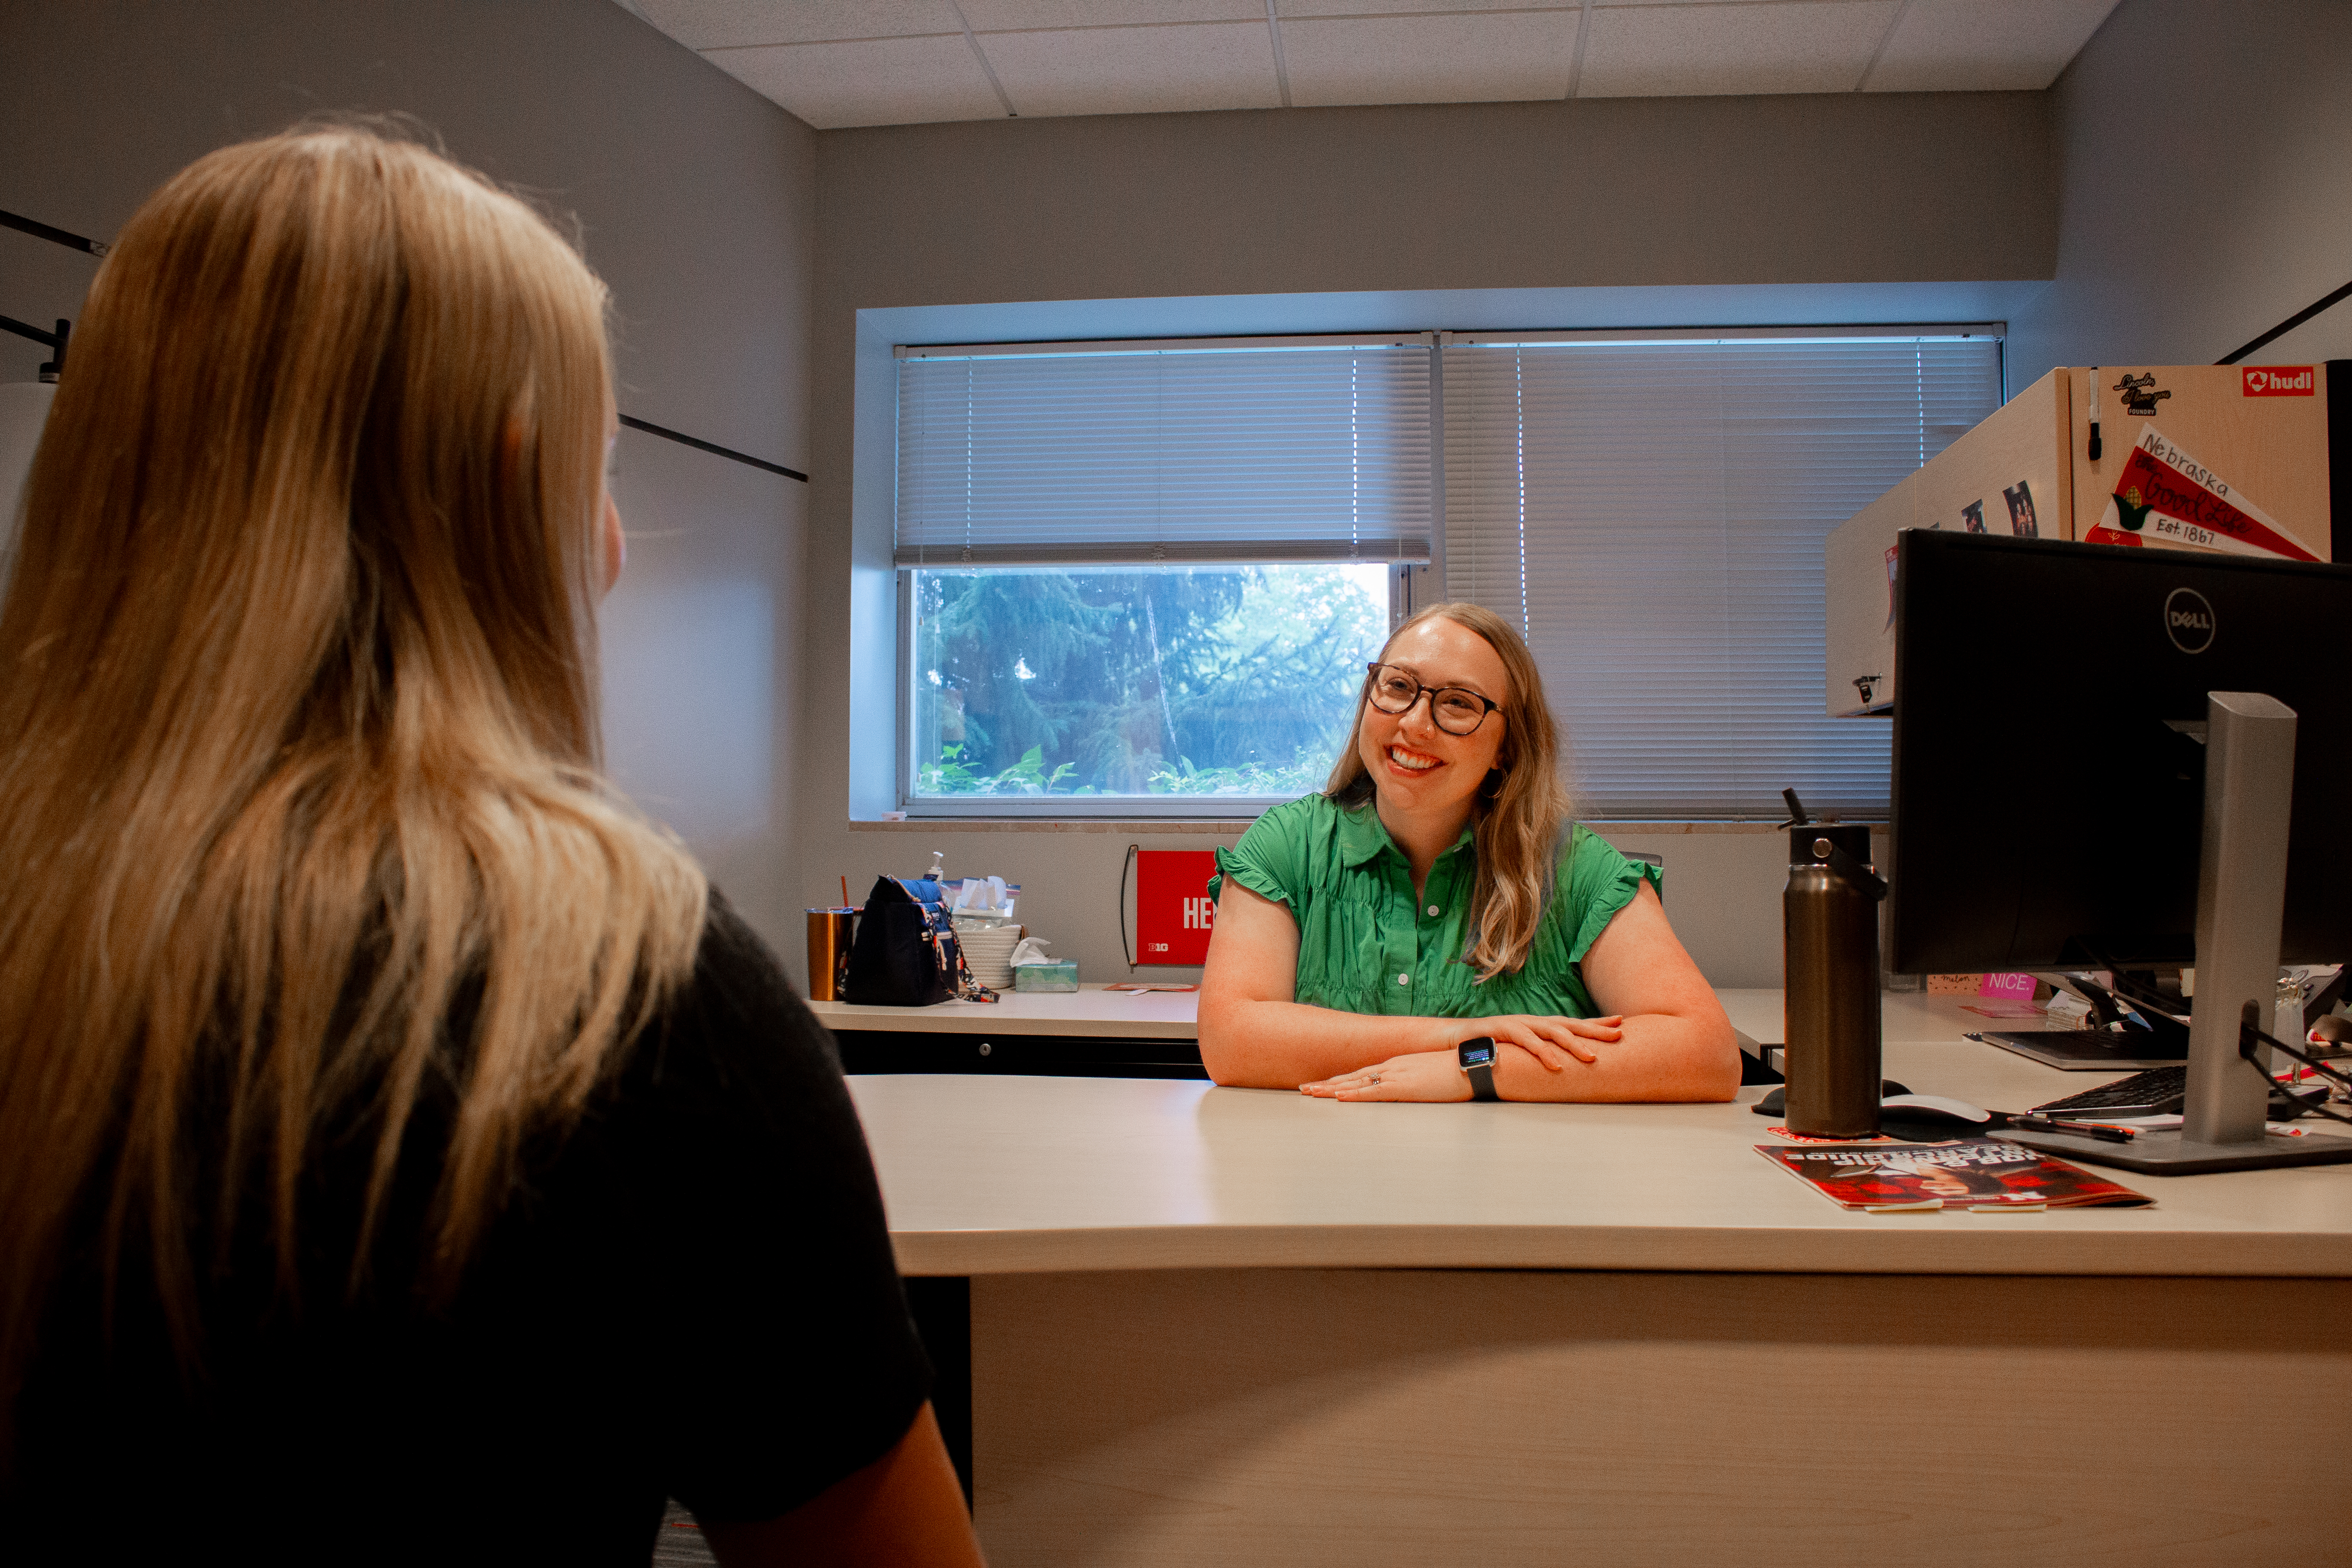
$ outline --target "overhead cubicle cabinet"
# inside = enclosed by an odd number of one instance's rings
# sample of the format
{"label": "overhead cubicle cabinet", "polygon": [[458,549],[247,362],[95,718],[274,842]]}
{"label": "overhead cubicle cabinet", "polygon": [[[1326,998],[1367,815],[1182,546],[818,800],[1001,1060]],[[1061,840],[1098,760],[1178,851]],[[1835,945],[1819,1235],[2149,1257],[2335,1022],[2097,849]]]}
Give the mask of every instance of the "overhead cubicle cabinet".
{"label": "overhead cubicle cabinet", "polygon": [[[2050,372],[1832,533],[1825,547],[1827,623],[1826,706],[1832,716],[1890,712],[1895,698],[1893,582],[1895,535],[1906,527],[1956,530],[2134,546],[2331,561],[2352,523],[2352,361],[2311,364],[2062,367]],[[2342,473],[2331,487],[2331,450]]]}

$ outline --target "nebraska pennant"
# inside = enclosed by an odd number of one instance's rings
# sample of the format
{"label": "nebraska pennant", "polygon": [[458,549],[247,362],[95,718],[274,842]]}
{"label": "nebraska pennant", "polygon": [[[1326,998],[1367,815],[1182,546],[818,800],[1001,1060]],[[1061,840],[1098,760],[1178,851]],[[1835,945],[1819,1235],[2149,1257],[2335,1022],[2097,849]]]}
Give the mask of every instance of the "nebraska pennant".
{"label": "nebraska pennant", "polygon": [[2251,555],[2313,562],[2319,559],[2258,507],[2148,425],[2144,426],[2101,520],[2084,535],[2084,542],[2135,546],[2155,542]]}

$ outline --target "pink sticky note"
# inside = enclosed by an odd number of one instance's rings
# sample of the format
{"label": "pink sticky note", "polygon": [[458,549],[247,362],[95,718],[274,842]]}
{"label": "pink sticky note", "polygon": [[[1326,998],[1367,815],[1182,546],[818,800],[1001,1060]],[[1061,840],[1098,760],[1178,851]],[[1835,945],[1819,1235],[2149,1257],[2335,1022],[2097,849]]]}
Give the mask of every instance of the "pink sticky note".
{"label": "pink sticky note", "polygon": [[2031,1000],[2033,994],[2035,983],[2032,974],[2019,973],[1995,973],[1987,974],[1979,986],[1979,994],[1984,997]]}

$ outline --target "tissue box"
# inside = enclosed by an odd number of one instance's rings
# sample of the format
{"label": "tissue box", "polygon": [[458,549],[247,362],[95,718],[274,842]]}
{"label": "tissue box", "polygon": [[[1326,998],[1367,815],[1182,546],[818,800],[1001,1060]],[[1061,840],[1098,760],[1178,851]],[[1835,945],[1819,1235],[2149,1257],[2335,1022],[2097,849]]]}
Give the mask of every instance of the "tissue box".
{"label": "tissue box", "polygon": [[1074,960],[1017,965],[1013,969],[1015,992],[1075,992],[1078,990],[1077,964]]}

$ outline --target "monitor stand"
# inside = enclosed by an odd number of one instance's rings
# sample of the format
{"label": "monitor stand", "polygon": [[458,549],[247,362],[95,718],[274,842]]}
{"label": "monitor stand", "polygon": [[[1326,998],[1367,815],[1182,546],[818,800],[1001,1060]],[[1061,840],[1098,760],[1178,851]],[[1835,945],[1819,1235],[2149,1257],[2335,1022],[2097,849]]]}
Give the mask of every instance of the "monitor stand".
{"label": "monitor stand", "polygon": [[2352,1138],[2284,1136],[2264,1131],[2270,1082],[2263,1068],[2242,1058],[2238,1047],[2243,1025],[2265,1026],[2273,1016],[2284,906],[2296,718],[2294,711],[2266,694],[2210,692],[2196,938],[2197,986],[2192,1006],[2184,1124],[2178,1131],[2145,1131],[2126,1145],[2059,1133],[2011,1131],[2009,1141],[2038,1150],[2145,1173],[2175,1174],[2352,1162]]}

